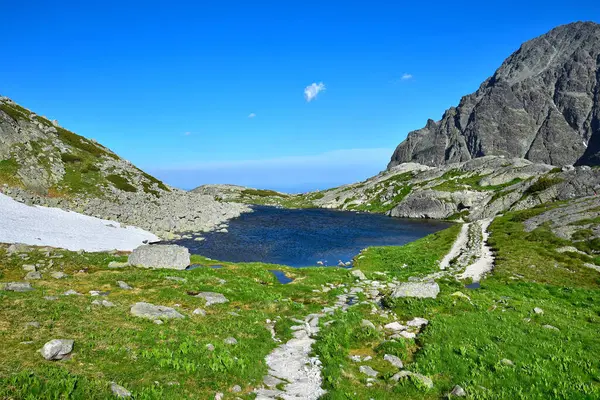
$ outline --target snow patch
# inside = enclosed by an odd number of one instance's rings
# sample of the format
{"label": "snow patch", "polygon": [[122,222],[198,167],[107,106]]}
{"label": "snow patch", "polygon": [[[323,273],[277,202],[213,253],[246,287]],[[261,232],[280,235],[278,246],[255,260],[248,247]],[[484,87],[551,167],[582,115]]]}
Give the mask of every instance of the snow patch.
{"label": "snow patch", "polygon": [[130,251],[139,246],[145,241],[151,242],[160,240],[157,236],[139,228],[131,226],[122,226],[118,222],[96,218],[70,211],[66,211],[61,209],[38,206],[28,206],[0,193],[0,243],[21,243],[29,245],[46,246],[68,249],[74,251],[82,250],[91,252],[113,250]]}

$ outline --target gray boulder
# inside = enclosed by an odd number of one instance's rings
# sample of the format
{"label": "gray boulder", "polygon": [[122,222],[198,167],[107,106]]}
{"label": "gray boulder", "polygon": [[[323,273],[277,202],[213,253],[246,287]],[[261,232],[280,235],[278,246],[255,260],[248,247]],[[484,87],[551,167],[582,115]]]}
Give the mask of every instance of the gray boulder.
{"label": "gray boulder", "polygon": [[135,316],[152,320],[163,319],[182,319],[186,317],[172,308],[143,302],[138,302],[132,306],[130,310],[131,314]]}
{"label": "gray boulder", "polygon": [[194,297],[203,298],[206,302],[205,306],[209,306],[215,304],[219,304],[226,303],[229,301],[223,294],[214,292],[200,292]]}
{"label": "gray boulder", "polygon": [[73,349],[74,341],[67,339],[55,339],[46,343],[40,351],[40,352],[45,359],[50,361],[61,360],[69,356]]}
{"label": "gray boulder", "polygon": [[10,282],[3,284],[2,289],[6,291],[21,292],[25,292],[34,290],[29,282]]}
{"label": "gray boulder", "polygon": [[38,271],[32,271],[27,273],[24,279],[29,280],[37,280],[42,278],[42,276],[40,272]]}
{"label": "gray boulder", "polygon": [[144,245],[135,249],[130,255],[128,259],[128,263],[135,266],[147,268],[159,268],[183,270],[190,264],[190,257],[189,250],[184,247],[176,245]]}
{"label": "gray boulder", "polygon": [[427,298],[436,298],[440,291],[439,285],[435,282],[407,282],[399,285],[394,289],[391,296],[395,298],[402,297]]}

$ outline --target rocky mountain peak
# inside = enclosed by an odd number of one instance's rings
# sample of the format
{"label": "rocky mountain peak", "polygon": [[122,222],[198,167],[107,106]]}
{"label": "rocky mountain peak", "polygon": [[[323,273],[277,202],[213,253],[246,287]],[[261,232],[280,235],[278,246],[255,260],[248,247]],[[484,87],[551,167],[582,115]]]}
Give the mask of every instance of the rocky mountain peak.
{"label": "rocky mountain peak", "polygon": [[405,141],[398,146],[387,168],[406,162],[416,162],[435,166],[490,155],[525,158],[532,161],[556,165],[579,164],[600,164],[600,25],[593,22],[577,22],[558,27],[543,35],[524,43],[517,51],[507,58],[493,76],[487,79],[476,92],[462,98],[458,106],[447,110],[440,121],[434,122],[429,120],[424,128],[409,133]]}

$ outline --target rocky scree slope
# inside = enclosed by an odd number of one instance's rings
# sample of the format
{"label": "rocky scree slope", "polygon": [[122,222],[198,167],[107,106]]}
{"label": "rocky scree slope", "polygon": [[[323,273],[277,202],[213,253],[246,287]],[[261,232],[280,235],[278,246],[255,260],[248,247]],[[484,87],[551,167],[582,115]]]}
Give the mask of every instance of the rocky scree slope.
{"label": "rocky scree slope", "polygon": [[502,157],[489,156],[438,167],[431,167],[414,163],[408,163],[395,167],[365,181],[321,192],[321,197],[313,202],[318,207],[385,213],[397,217],[445,219],[472,221],[489,218],[506,211],[530,209],[542,204],[592,196],[600,191],[600,175],[597,169],[586,166],[558,168],[546,164],[536,163],[523,159],[506,159]]}
{"label": "rocky scree slope", "polygon": [[59,126],[56,121],[51,121],[22,107],[6,97],[0,97],[0,191],[24,203],[68,209],[92,216],[138,226],[151,231],[163,237],[171,236],[171,232],[209,230],[250,209],[243,205],[217,201],[211,196],[187,192],[170,187],[121,158],[107,148],[92,140],[85,138]]}
{"label": "rocky scree slope", "polygon": [[440,121],[429,120],[424,128],[409,133],[406,140],[399,145],[391,158],[388,169],[409,161],[431,166],[467,161],[473,158],[489,155],[524,158],[536,162],[560,166],[576,164],[600,165],[600,25],[592,22],[578,22],[558,27],[543,35],[525,43],[503,63],[493,76],[486,80],[476,92],[462,98],[459,105],[447,110]]}

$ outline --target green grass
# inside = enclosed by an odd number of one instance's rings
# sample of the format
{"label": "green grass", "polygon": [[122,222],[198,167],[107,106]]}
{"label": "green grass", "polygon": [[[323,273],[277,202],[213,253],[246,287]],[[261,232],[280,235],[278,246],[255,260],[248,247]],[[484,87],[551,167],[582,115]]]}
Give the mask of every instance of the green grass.
{"label": "green grass", "polygon": [[94,157],[100,157],[104,156],[113,158],[118,160],[118,156],[108,151],[102,146],[93,142],[92,141],[65,129],[61,127],[56,127],[58,134],[59,139],[64,143],[74,148],[86,153]]}
{"label": "green grass", "polygon": [[[62,280],[53,280],[45,270],[43,280],[33,282],[35,292],[23,293],[0,292],[0,360],[0,398],[38,398],[43,399],[66,398],[106,398],[109,382],[114,380],[133,391],[137,398],[160,399],[213,398],[216,391],[226,392],[236,383],[244,389],[239,395],[243,399],[252,398],[251,391],[261,383],[266,370],[264,358],[276,345],[265,326],[265,319],[277,320],[276,329],[278,336],[286,340],[291,338],[292,317],[301,318],[333,302],[340,289],[325,294],[312,291],[328,281],[335,284],[351,282],[351,277],[347,270],[340,268],[311,268],[299,269],[256,263],[236,264],[222,263],[223,269],[198,268],[192,271],[150,270],[133,268],[109,269],[105,266],[112,260],[124,259],[103,253],[78,254],[59,250],[65,257],[54,260],[55,265],[49,270],[62,270],[71,276]],[[187,318],[159,325],[130,315],[128,308],[139,300],[178,308]],[[74,354],[70,360],[55,363],[45,362],[36,350],[51,338],[71,338],[75,340]],[[24,273],[20,266],[25,263],[38,263],[45,258],[41,251],[29,253],[30,260],[24,261],[17,257],[5,257],[0,249],[0,282],[21,280]],[[203,301],[187,294],[199,291],[217,291],[228,297],[230,303],[205,307]],[[89,290],[105,290],[110,292],[108,299],[117,305],[113,309],[91,306],[92,297],[87,294]],[[295,282],[282,286],[268,270],[273,268],[283,269]],[[135,289],[129,292],[116,287],[116,280],[124,280]],[[67,297],[59,295],[70,288],[86,295]],[[192,262],[210,265],[215,262],[194,255]],[[234,346],[224,344],[223,339],[232,335],[240,342]],[[40,321],[40,329],[26,329],[25,324],[33,320]],[[192,311],[199,306],[207,311],[206,317],[192,315]],[[164,278],[168,276],[186,277],[187,282],[174,282]],[[43,300],[46,295],[58,295],[57,301]],[[214,353],[205,349],[208,342],[216,346]],[[33,341],[34,345],[19,345],[24,341]],[[236,312],[240,316],[232,317],[229,312]]]}
{"label": "green grass", "polygon": [[27,110],[22,107],[15,104],[0,103],[0,110],[4,112],[16,121],[21,120],[28,120],[31,113]]}
{"label": "green grass", "polygon": [[0,184],[7,184],[10,186],[21,186],[22,182],[17,175],[19,168],[19,163],[13,158],[8,159],[0,161]]}
{"label": "green grass", "polygon": [[[347,313],[333,316],[334,322],[322,331],[315,347],[324,364],[326,399],[438,399],[444,397],[457,384],[463,387],[472,399],[591,399],[600,397],[600,366],[596,356],[600,351],[600,342],[597,337],[600,320],[600,273],[580,266],[583,256],[556,253],[556,247],[573,243],[557,238],[545,227],[529,233],[523,231],[522,221],[545,210],[541,208],[537,210],[511,213],[496,219],[492,225],[490,241],[498,257],[494,272],[483,281],[479,290],[467,290],[455,279],[439,280],[441,292],[437,299],[385,299],[384,304],[395,312],[402,322],[414,317],[425,317],[431,322],[416,340],[384,341],[379,332],[360,327],[361,318],[369,319],[377,325],[390,322],[370,313],[370,307],[356,306]],[[402,280],[432,272],[452,240],[451,229],[399,248],[369,248],[356,263],[366,272],[386,271]],[[428,390],[414,381],[394,384],[387,379],[396,371],[381,360],[383,353],[398,355],[404,362],[406,369],[432,377],[435,388]],[[347,358],[351,354],[370,355],[374,358],[366,364],[381,372],[371,387],[366,386],[365,376],[358,371],[358,365]],[[505,358],[512,360],[515,367],[505,366],[499,361]],[[534,307],[541,307],[545,313],[539,316],[532,312]],[[557,327],[559,331],[542,328],[547,324]],[[469,298],[459,297],[455,293],[461,293]]]}
{"label": "green grass", "polygon": [[134,186],[130,184],[128,180],[124,177],[120,175],[112,174],[105,176],[106,180],[112,183],[115,188],[128,192],[135,192],[138,190]]}

